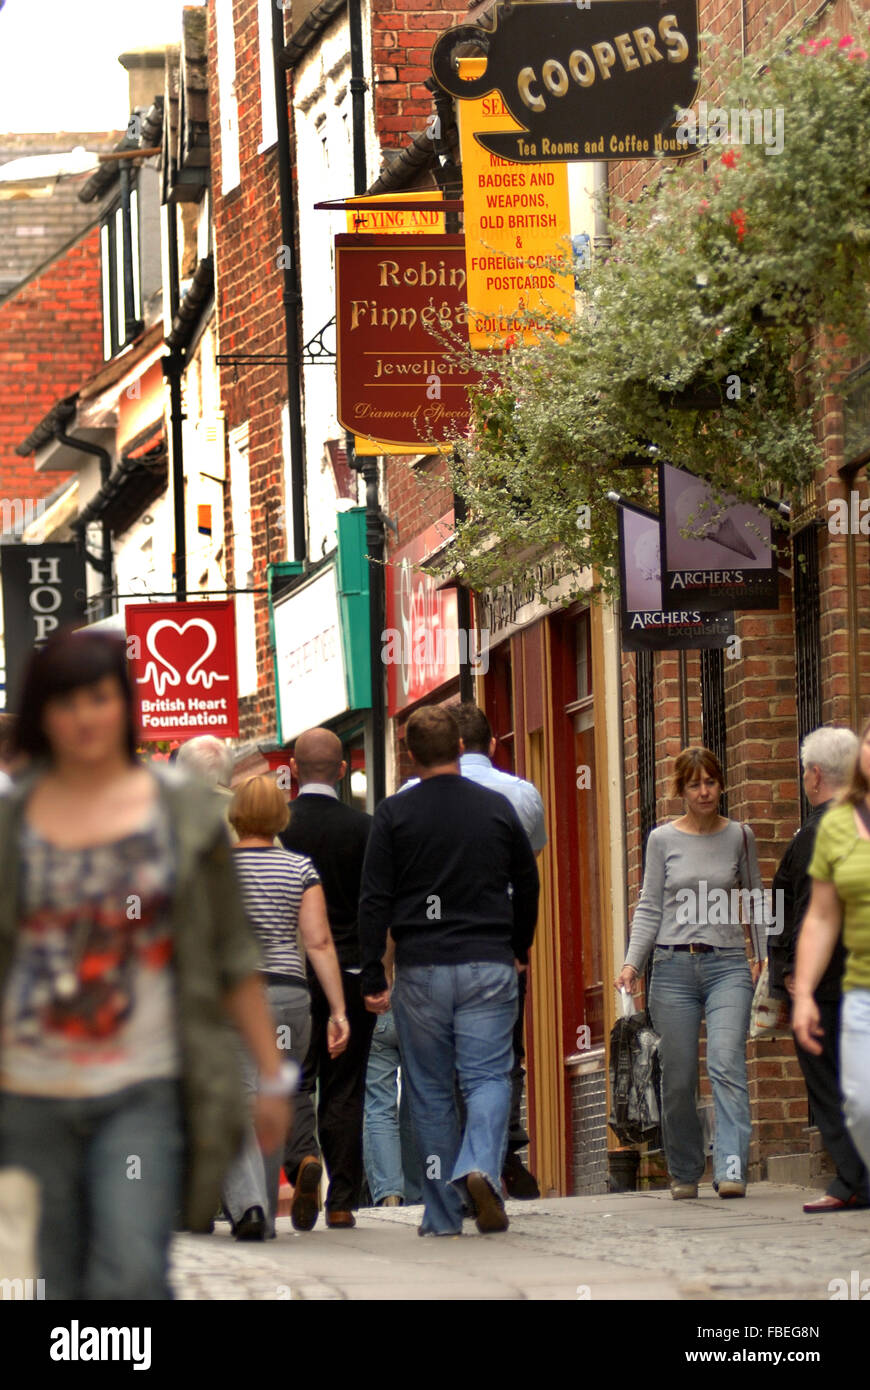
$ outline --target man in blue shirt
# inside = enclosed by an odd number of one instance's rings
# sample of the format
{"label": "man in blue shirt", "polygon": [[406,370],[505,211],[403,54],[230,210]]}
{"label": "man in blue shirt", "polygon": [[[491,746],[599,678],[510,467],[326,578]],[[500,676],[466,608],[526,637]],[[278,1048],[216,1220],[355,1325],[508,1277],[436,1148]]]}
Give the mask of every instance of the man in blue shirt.
{"label": "man in blue shirt", "polygon": [[[449,707],[459,726],[463,751],[458,762],[462,776],[504,796],[512,803],[536,856],[547,844],[542,797],[532,783],[494,767],[491,761],[497,747],[487,715],[473,702],[467,701]],[[509,1196],[516,1199],[534,1199],[541,1196],[536,1180],[518,1157],[518,1152],[529,1144],[529,1136],[522,1123],[521,1110],[525,1079],[524,1018],[527,976],[524,969],[519,976],[518,1012],[514,1035],[514,1063],[511,1076],[512,1088],[508,1149],[502,1174]],[[418,783],[416,778],[403,785],[402,792]]]}

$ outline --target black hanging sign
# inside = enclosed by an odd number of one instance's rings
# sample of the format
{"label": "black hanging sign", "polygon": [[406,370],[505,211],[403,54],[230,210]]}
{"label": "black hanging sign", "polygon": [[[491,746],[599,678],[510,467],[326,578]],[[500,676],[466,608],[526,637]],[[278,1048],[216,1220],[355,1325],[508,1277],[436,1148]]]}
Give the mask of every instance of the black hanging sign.
{"label": "black hanging sign", "polygon": [[663,602],[659,530],[659,519],[654,513],[624,502],[618,509],[622,646],[625,651],[723,648],[734,632],[734,618],[731,612],[703,613],[691,603],[675,602],[673,608],[665,608]]}
{"label": "black hanging sign", "polygon": [[2,579],[6,681],[6,709],[16,706],[22,675],[33,649],[44,643],[52,632],[61,627],[82,625],[84,621],[86,600],[85,562],[83,552],[75,543],[4,545],[0,551],[0,575]]}
{"label": "black hanging sign", "polygon": [[727,496],[718,498],[707,483],[693,474],[663,463],[659,465],[659,498],[661,517],[662,576],[665,605],[679,604],[708,612],[726,609],[775,609],[779,607],[777,559],[771,517],[757,507]]}
{"label": "black hanging sign", "polygon": [[[500,0],[493,12],[496,22],[491,30],[467,23],[448,30],[437,40],[431,55],[432,72],[440,87],[457,99],[480,99],[497,92],[522,129],[476,135],[484,149],[509,162],[524,163],[621,160],[627,158],[681,157],[694,153],[697,145],[676,138],[676,111],[693,106],[699,85],[698,0],[587,0],[585,7],[574,0]],[[487,55],[484,75],[463,81],[456,66],[457,49]]]}

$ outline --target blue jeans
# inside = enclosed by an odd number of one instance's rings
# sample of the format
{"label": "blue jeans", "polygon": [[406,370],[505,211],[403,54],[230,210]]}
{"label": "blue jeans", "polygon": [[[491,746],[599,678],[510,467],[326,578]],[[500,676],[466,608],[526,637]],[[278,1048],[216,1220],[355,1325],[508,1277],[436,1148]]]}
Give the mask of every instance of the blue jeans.
{"label": "blue jeans", "polygon": [[403,1082],[398,1098],[399,1045],[393,1012],[389,1010],[377,1018],[367,1062],[363,1144],[365,1169],[372,1200],[375,1205],[391,1194],[402,1198],[406,1205],[419,1203],[422,1199],[421,1176],[411,1122],[407,1083]]}
{"label": "blue jeans", "polygon": [[38,1240],[40,1270],[47,1300],[163,1300],[172,1298],[167,1276],[171,1235],[181,1203],[184,1156],[183,1110],[180,1084],[170,1079],[140,1083],[100,1098],[64,1099],[0,1094],[0,1165],[22,1167],[40,1183],[41,1215]]}
{"label": "blue jeans", "polygon": [[870,1171],[870,990],[854,989],[843,992],[840,1039],[840,1072],[846,1122],[853,1143],[866,1167]]}
{"label": "blue jeans", "polygon": [[747,1181],[751,1120],[746,1068],[746,1047],[753,990],[750,968],[742,948],[716,949],[710,953],[696,954],[655,947],[649,1003],[650,1020],[661,1039],[663,1137],[669,1172],[673,1182],[694,1183],[702,1177],[705,1166],[703,1135],[697,1109],[700,1028],[702,1016],[706,1016],[707,1042],[707,1070],[712,1086],[715,1120],[714,1181]]}
{"label": "blue jeans", "polygon": [[[459,1234],[462,1228],[464,1179],[470,1172],[481,1172],[498,1194],[506,1151],[511,1098],[512,1036],[517,1016],[517,978],[514,965],[482,961],[456,965],[428,965],[397,968],[392,1000],[417,1147],[423,1169],[424,1234]],[[467,1109],[464,1131],[460,1130],[454,1091],[455,1073]]]}
{"label": "blue jeans", "polygon": [[[274,1235],[280,1184],[280,1173],[283,1156],[283,1141],[268,1155],[260,1149],[251,1119],[248,1125],[242,1149],[225,1176],[222,1191],[223,1206],[235,1226],[252,1207],[260,1206],[266,1218],[269,1236]],[[269,984],[266,991],[268,1004],[276,1027],[279,1043],[286,1058],[292,1059],[302,1066],[310,1043],[311,1029],[310,995],[306,986],[286,986]],[[240,1064],[244,1089],[252,1106],[256,1096],[259,1077],[258,1067],[245,1046],[239,1041]]]}

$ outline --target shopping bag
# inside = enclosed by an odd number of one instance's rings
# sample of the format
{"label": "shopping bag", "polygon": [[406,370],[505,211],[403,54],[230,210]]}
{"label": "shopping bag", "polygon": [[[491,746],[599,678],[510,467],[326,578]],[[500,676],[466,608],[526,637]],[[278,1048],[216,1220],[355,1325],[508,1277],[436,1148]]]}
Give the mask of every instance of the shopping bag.
{"label": "shopping bag", "polygon": [[771,1038],[790,1035],[791,1003],[789,999],[781,1000],[772,997],[769,991],[769,969],[767,960],[765,960],[755,988],[751,1009],[749,1039]]}
{"label": "shopping bag", "polygon": [[635,1011],[633,999],[626,990],[621,990],[623,1018],[618,1019],[610,1034],[610,1076],[612,1111],[608,1123],[622,1144],[650,1143],[655,1147],[660,1144],[660,1066],[658,1054],[659,1037],[652,1028],[647,1010]]}

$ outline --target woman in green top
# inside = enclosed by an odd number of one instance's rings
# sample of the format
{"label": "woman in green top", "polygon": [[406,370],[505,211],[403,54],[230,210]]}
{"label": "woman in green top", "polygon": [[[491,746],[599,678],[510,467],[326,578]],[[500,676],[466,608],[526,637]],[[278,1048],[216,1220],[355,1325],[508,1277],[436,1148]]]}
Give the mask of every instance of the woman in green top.
{"label": "woman in green top", "polygon": [[811,1053],[820,1054],[822,1029],[814,991],[830,959],[842,928],[847,955],[840,1034],[841,1074],[845,1117],[853,1141],[866,1166],[870,1166],[870,719],[861,731],[859,749],[851,784],[842,802],[827,812],[820,823],[809,873],[814,882],[808,910],[801,928],[796,961],[794,1002],[792,1026],[799,1045]]}

